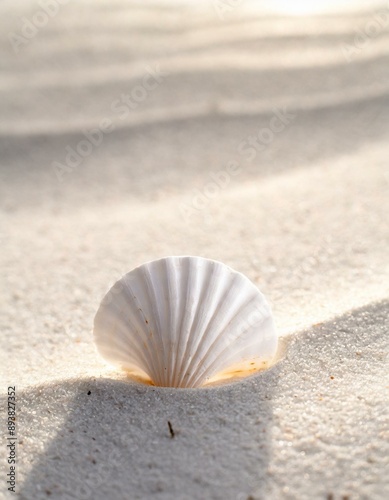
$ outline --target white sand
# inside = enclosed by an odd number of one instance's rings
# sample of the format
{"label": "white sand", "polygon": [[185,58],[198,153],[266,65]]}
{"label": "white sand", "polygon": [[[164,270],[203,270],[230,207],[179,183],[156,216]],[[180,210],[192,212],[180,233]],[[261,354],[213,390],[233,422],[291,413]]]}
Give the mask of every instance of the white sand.
{"label": "white sand", "polygon": [[[384,499],[388,496],[385,468],[389,451],[386,416],[387,399],[382,381],[387,340],[385,336],[389,307],[387,303],[362,309],[300,335],[289,345],[286,359],[261,375],[236,384],[215,389],[175,390],[129,384],[114,377],[82,377],[26,389],[20,394],[21,418],[19,430],[24,442],[19,448],[23,458],[23,469],[27,460],[32,471],[22,486],[22,498],[106,498],[211,499],[284,498],[343,498]],[[175,438],[169,438],[168,419],[176,432]]]}
{"label": "white sand", "polygon": [[[2,286],[0,290],[3,364],[8,368],[1,388],[17,384],[19,399],[18,487],[22,498],[239,499],[302,499],[385,499],[385,403],[384,386],[385,320],[388,316],[388,215],[389,74],[387,25],[347,64],[341,44],[352,44],[356,29],[365,27],[374,14],[357,12],[320,18],[272,18],[238,8],[221,21],[210,3],[200,7],[98,1],[62,6],[59,13],[14,55],[7,34],[20,33],[22,16],[31,19],[37,11],[36,2],[0,3],[0,164],[0,223]],[[286,336],[286,357],[270,370],[236,385],[197,391],[165,390],[129,384],[98,357],[91,342],[92,319],[103,294],[118,277],[142,262],[168,254],[193,254],[221,260],[250,277],[270,299],[281,335]],[[52,168],[52,161],[64,162],[66,146],[77,147],[84,129],[97,127],[103,118],[111,119],[115,127],[82,163],[59,182]],[[291,120],[252,161],[238,151],[240,143],[270,124],[275,110],[286,106]],[[130,93],[157,63],[167,75],[124,119],[109,107],[124,93]],[[239,163],[239,173],[187,222],[181,208],[193,207],[193,200],[231,160]],[[170,440],[167,419],[180,432]]]}

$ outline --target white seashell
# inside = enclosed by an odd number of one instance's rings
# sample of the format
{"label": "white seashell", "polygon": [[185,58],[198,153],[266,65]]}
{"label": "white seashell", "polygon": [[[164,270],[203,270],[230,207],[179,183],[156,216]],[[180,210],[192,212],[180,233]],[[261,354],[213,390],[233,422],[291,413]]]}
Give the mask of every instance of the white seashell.
{"label": "white seashell", "polygon": [[181,387],[197,387],[218,379],[237,376],[266,367],[275,355],[277,348],[277,337],[271,312],[264,296],[248,278],[219,262],[199,257],[168,257],[141,265],[122,277],[105,296],[97,312],[94,322],[94,337],[98,350],[105,359],[129,372],[136,377],[141,377],[158,386]]}

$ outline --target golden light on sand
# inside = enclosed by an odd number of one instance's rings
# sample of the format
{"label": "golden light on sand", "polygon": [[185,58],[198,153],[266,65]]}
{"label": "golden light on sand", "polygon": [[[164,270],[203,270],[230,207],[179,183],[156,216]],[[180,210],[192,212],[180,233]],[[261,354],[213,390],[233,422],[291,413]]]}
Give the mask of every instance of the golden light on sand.
{"label": "golden light on sand", "polygon": [[274,0],[269,3],[274,11],[281,14],[299,16],[334,13],[335,12],[340,12],[356,10],[366,8],[366,7],[373,8],[383,3],[384,2],[372,2],[367,7],[365,2],[358,0],[297,0],[293,1],[287,0]]}
{"label": "golden light on sand", "polygon": [[328,5],[328,1],[324,0],[313,2],[309,0],[301,0],[292,2],[288,0],[279,0],[275,2],[275,8],[279,11],[286,14],[293,15],[308,15],[321,13],[327,9]]}

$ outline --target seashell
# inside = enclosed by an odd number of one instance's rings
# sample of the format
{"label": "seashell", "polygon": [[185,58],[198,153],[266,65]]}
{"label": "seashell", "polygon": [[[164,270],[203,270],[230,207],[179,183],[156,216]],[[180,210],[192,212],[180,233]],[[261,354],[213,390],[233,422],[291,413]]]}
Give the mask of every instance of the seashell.
{"label": "seashell", "polygon": [[270,308],[265,298],[253,283],[240,273],[219,262],[199,257],[169,257],[143,264],[126,274],[111,288],[102,301],[94,319],[94,339],[99,352],[107,361],[124,369],[132,376],[158,386],[190,388],[197,387],[222,379],[245,375],[268,366],[276,353],[278,340]]}

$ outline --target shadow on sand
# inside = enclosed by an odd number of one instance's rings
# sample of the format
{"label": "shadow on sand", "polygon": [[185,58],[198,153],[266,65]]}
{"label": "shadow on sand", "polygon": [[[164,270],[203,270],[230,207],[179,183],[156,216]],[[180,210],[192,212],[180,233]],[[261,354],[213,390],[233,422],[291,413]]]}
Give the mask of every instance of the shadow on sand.
{"label": "shadow on sand", "polygon": [[[340,383],[344,375],[356,377],[365,373],[371,344],[378,346],[385,345],[384,329],[389,303],[384,301],[357,309],[293,336],[281,344],[281,349],[286,351],[285,356],[269,370],[234,384],[202,389],[175,389],[152,387],[126,381],[99,378],[63,381],[27,390],[19,395],[19,434],[26,443],[18,448],[22,465],[24,445],[42,442],[44,451],[32,463],[32,469],[20,489],[21,499],[123,499],[194,500],[207,498],[218,500],[246,500],[250,498],[279,498],[281,483],[289,480],[286,476],[276,477],[269,470],[274,461],[274,433],[279,427],[279,409],[287,407],[288,426],[301,410],[299,401],[287,387],[296,380],[309,400],[309,412],[323,422],[332,422],[334,414],[345,401],[329,399],[328,405],[310,395],[324,390],[332,381],[328,374],[335,374]],[[341,490],[352,475],[353,454],[338,457],[332,446],[322,452],[343,468],[337,483],[327,478],[327,486],[317,479],[319,487]],[[294,469],[302,478],[308,465],[299,455],[291,455]],[[347,392],[348,404],[357,408],[360,404],[358,392]],[[349,416],[355,419],[368,418],[370,407],[361,406],[361,411]],[[308,438],[315,430],[297,425],[296,431]],[[383,361],[378,361],[373,355],[370,371],[383,369]],[[168,420],[172,425],[174,437],[169,433]],[[26,454],[30,462],[32,453],[31,448]],[[284,384],[277,384],[282,377]]]}
{"label": "shadow on sand", "polygon": [[[39,406],[34,408],[37,414],[56,420],[66,411],[67,417],[53,441],[49,443],[22,487],[20,498],[91,499],[153,498],[164,499],[203,499],[205,490],[211,499],[225,499],[228,491],[230,498],[247,498],[254,485],[265,484],[269,453],[269,435],[272,418],[271,395],[278,380],[278,366],[241,383],[205,389],[179,390],[144,386],[139,384],[107,379],[93,379],[61,382],[37,388],[19,395],[21,412],[20,434],[25,426],[30,436],[37,436],[33,427],[43,420],[34,423],[29,412],[29,400],[39,400]],[[167,421],[170,421],[175,435],[171,437]]]}

